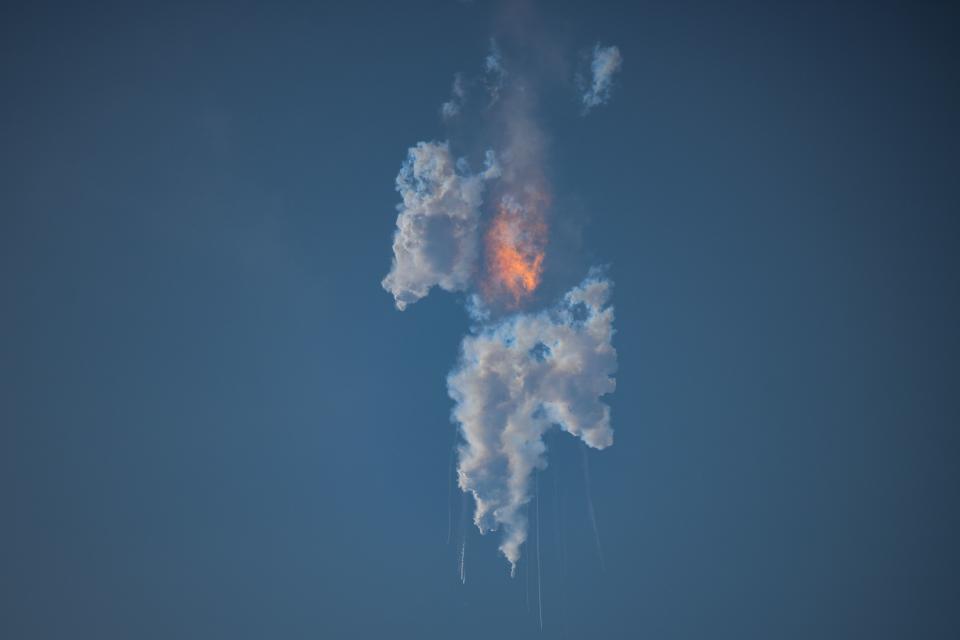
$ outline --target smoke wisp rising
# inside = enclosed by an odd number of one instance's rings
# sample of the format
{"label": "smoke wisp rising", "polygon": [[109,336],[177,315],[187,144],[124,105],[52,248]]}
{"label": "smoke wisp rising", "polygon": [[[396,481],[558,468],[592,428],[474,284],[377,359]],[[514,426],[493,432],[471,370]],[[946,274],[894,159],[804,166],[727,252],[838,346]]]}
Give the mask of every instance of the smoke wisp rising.
{"label": "smoke wisp rising", "polygon": [[583,112],[585,114],[595,107],[605,104],[609,101],[613,84],[613,77],[620,68],[622,59],[619,49],[615,46],[604,47],[597,43],[593,50],[590,66],[591,77],[588,85],[582,94]]}

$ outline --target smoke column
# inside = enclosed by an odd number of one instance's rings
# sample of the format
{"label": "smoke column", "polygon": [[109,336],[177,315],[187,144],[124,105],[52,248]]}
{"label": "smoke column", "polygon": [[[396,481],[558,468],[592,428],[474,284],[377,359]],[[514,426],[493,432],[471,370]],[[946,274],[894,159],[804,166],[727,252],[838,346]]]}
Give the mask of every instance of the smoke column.
{"label": "smoke column", "polygon": [[[457,485],[464,494],[462,509],[465,515],[467,491],[474,497],[473,522],[481,533],[501,532],[500,549],[514,575],[529,529],[529,505],[535,490],[531,476],[547,468],[545,433],[557,427],[590,447],[601,450],[614,443],[609,408],[602,399],[614,391],[617,360],[613,344],[612,284],[601,269],[591,269],[578,285],[567,281],[568,292],[552,302],[542,299],[540,285],[551,277],[549,244],[551,219],[557,215],[545,161],[548,145],[538,117],[539,92],[552,81],[559,88],[571,85],[570,79],[558,82],[553,45],[509,16],[507,33],[492,39],[481,75],[455,74],[450,99],[438,108],[444,123],[457,131],[470,130],[469,143],[456,139],[420,142],[410,148],[395,182],[400,197],[391,268],[382,283],[401,312],[436,288],[465,294],[473,326],[461,345],[458,361],[446,380],[460,439],[457,449]],[[595,47],[587,98],[570,94],[569,108],[605,103],[621,59],[616,47]],[[462,526],[459,563],[460,581],[465,581],[466,530]]]}

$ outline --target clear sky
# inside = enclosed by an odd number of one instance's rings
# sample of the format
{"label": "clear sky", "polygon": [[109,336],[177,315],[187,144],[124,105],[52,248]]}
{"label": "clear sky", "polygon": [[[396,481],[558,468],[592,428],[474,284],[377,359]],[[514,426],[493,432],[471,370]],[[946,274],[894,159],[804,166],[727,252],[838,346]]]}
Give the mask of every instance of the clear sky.
{"label": "clear sky", "polygon": [[[436,292],[400,314],[379,283],[388,271],[398,198],[393,182],[410,145],[446,136],[438,114],[456,72],[478,71],[500,21],[496,3],[447,1],[367,3],[7,3],[0,12],[0,631],[4,638],[518,638],[539,636],[537,617],[528,607],[526,566],[511,580],[494,536],[469,535],[466,585],[460,584],[447,521],[459,526],[459,499],[448,474],[454,431],[445,379],[469,324],[461,296]],[[580,248],[570,270],[602,263],[615,283],[617,390],[611,397],[615,445],[589,454],[592,494],[603,557],[602,568],[588,511],[580,449],[570,437],[549,436],[550,466],[540,477],[544,638],[957,638],[960,634],[958,471],[960,236],[958,14],[945,3],[541,2],[540,21],[572,57],[599,42],[618,45],[624,59],[610,102],[582,118],[575,95],[540,105],[557,202]]]}

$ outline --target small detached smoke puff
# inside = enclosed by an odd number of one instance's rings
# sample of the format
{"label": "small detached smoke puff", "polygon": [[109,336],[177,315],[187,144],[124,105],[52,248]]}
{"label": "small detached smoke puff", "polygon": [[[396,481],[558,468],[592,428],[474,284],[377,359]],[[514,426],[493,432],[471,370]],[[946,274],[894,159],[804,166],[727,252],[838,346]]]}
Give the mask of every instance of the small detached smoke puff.
{"label": "small detached smoke puff", "polygon": [[603,47],[598,43],[594,48],[590,65],[591,75],[590,85],[586,89],[582,95],[583,109],[584,115],[593,108],[609,101],[614,75],[620,68],[622,59],[619,49],[615,46]]}

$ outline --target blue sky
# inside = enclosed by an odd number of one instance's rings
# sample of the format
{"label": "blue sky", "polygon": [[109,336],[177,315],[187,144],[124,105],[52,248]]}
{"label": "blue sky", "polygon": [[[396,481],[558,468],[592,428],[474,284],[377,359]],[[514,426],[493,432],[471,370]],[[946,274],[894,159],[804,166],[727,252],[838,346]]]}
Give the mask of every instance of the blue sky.
{"label": "blue sky", "polygon": [[[98,4],[32,4],[2,9],[0,72],[0,501],[4,511],[0,550],[0,632],[11,638],[521,638],[540,634],[526,600],[526,572],[511,581],[493,536],[468,538],[467,585],[457,580],[455,550],[447,544],[449,450],[455,439],[445,381],[469,324],[460,296],[436,292],[400,314],[379,284],[388,270],[398,197],[393,183],[409,145],[446,136],[438,114],[456,72],[480,69],[491,35],[505,27],[496,4],[447,2],[394,3]],[[590,455],[592,494],[604,558],[599,564],[587,507],[580,450],[571,438],[549,435],[550,466],[540,477],[544,632],[547,637],[755,638],[955,638],[960,628],[956,602],[958,355],[957,14],[948,6],[905,3],[777,4],[556,2],[540,7],[541,24],[572,55],[599,42],[618,45],[624,61],[610,102],[583,118],[575,95],[546,101],[540,110],[558,207],[579,244],[570,272],[602,262],[615,283],[617,390],[611,397],[615,446]]]}

